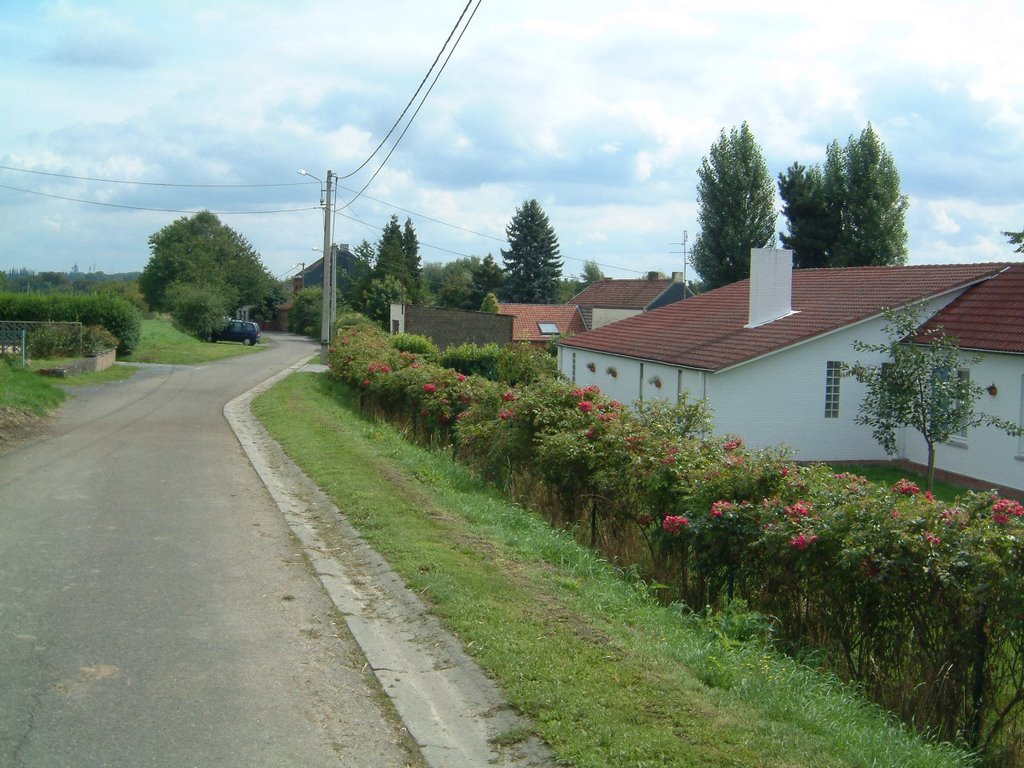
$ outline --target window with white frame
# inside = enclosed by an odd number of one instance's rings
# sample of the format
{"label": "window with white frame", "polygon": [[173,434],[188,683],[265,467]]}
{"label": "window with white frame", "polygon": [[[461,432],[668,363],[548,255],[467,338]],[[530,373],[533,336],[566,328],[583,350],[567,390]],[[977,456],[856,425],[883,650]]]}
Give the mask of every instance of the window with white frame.
{"label": "window with white frame", "polygon": [[827,361],[826,366],[825,389],[825,409],[824,416],[828,419],[834,419],[839,417],[840,392],[840,384],[842,373],[842,363],[838,361]]}

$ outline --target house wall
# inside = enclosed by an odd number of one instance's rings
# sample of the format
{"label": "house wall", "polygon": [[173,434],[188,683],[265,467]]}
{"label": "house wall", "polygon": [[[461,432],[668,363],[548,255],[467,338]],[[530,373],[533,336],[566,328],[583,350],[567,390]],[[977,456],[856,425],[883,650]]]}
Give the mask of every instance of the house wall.
{"label": "house wall", "polygon": [[[1024,491],[1024,437],[1011,436],[1000,430],[990,427],[981,427],[968,430],[965,438],[958,437],[936,447],[936,468],[995,484]],[[972,382],[984,387],[996,384],[996,396],[984,392],[976,404],[976,410],[1005,420],[1019,426],[1024,425],[1024,355],[987,353],[978,363],[970,365],[970,354],[962,353],[965,367],[970,367]],[[921,465],[927,465],[927,448],[922,437],[916,432],[908,430],[905,436],[905,459]]]}
{"label": "house wall", "polygon": [[640,314],[642,310],[630,309],[618,309],[598,308],[596,307],[592,309],[592,318],[590,328],[592,329]]}
{"label": "house wall", "polygon": [[[887,456],[872,437],[869,429],[853,423],[865,390],[852,378],[841,379],[839,418],[825,419],[826,361],[834,360],[851,364],[856,361],[875,362],[867,356],[854,354],[851,341],[857,339],[872,343],[884,341],[881,319],[848,329],[723,372],[715,373],[651,362],[644,362],[579,349],[559,348],[560,371],[572,379],[572,354],[576,353],[575,382],[582,386],[596,383],[607,396],[631,404],[641,399],[660,399],[676,403],[683,391],[694,401],[706,398],[713,413],[715,433],[740,435],[752,449],[786,445],[794,449],[797,460],[820,460],[883,459]],[[618,377],[608,375],[608,367],[615,367]],[[656,376],[662,381],[659,389],[651,380]],[[587,368],[593,362],[595,371]]]}
{"label": "house wall", "polygon": [[[559,355],[561,371],[571,377],[571,354],[576,353],[575,381],[581,385],[596,384],[609,396],[626,403],[653,398],[676,401],[681,390],[698,400],[705,396],[713,412],[715,433],[740,435],[751,449],[786,445],[795,459],[806,461],[869,461],[899,458],[926,464],[925,448],[917,433],[906,430],[898,436],[898,455],[889,457],[873,438],[870,428],[854,422],[867,389],[850,376],[840,379],[838,418],[825,418],[826,369],[828,361],[879,365],[887,356],[856,351],[852,343],[884,344],[890,341],[884,332],[885,318],[875,318],[728,370],[715,373],[627,359],[608,354],[562,348]],[[968,434],[966,445],[940,446],[937,464],[939,468],[1013,488],[1024,487],[1024,439],[981,428]],[[984,396],[979,409],[1017,424],[1024,424],[1024,355],[989,355],[972,370],[972,376],[982,387],[995,382],[999,391],[996,397]],[[930,303],[924,314],[932,314],[957,296],[953,293]],[[654,374],[660,376],[663,386],[656,390],[648,381]],[[619,375],[613,378],[607,374],[607,367],[615,367]],[[593,361],[593,373],[586,368]]]}

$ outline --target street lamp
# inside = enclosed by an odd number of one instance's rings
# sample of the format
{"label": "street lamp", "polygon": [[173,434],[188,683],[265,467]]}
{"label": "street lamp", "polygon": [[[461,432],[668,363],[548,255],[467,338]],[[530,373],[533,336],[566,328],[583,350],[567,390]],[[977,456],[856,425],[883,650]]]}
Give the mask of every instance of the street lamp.
{"label": "street lamp", "polygon": [[330,344],[333,335],[337,312],[336,289],[336,270],[334,250],[332,244],[331,221],[332,171],[328,169],[326,184],[321,180],[304,169],[298,169],[298,173],[316,180],[321,183],[322,197],[321,201],[324,208],[323,282],[323,303],[322,307],[320,359],[322,364],[327,364]]}

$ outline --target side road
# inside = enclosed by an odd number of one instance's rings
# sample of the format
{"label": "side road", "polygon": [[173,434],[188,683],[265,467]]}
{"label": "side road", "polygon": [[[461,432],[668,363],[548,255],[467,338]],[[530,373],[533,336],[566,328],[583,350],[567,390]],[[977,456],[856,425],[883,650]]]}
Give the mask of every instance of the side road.
{"label": "side road", "polygon": [[222,414],[225,402],[277,372],[311,356],[315,348],[310,342],[281,334],[265,350],[208,366],[145,366],[130,380],[78,390],[42,436],[26,439],[0,457],[0,767],[137,768],[347,766],[405,768],[426,764],[366,665],[366,661]]}
{"label": "side road", "polygon": [[[510,747],[501,747],[503,735],[526,732],[530,725],[506,705],[500,691],[424,606],[340,514],[324,493],[288,458],[250,412],[252,399],[303,365],[299,364],[260,384],[227,404],[223,410],[247,455],[302,546],[315,571],[424,756],[432,768],[477,768],[483,765],[517,767],[555,765],[549,750],[538,739],[518,740]],[[323,366],[305,366],[306,370],[323,370]]]}

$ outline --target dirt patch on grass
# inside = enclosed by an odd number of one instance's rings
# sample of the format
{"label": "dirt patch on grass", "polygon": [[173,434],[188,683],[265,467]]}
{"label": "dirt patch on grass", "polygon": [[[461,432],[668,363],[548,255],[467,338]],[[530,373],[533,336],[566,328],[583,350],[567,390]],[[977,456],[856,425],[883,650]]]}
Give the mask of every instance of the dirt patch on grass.
{"label": "dirt patch on grass", "polygon": [[38,416],[26,410],[4,406],[0,406],[0,453],[5,451],[26,440],[38,436],[44,432],[48,418]]}

